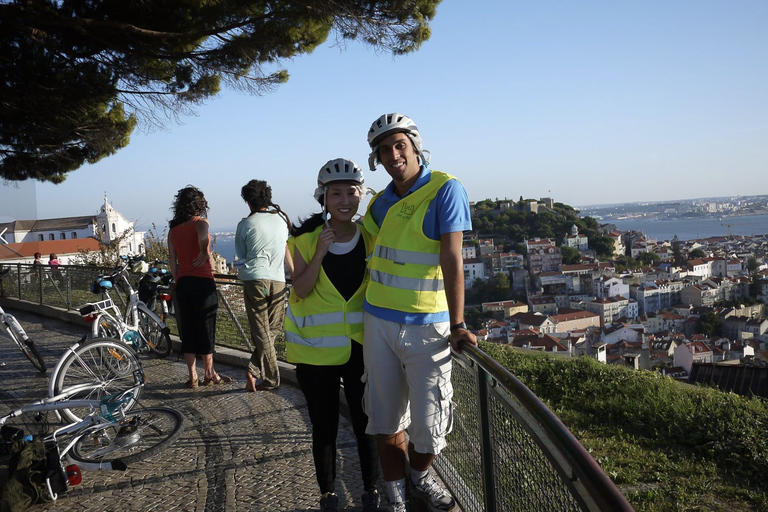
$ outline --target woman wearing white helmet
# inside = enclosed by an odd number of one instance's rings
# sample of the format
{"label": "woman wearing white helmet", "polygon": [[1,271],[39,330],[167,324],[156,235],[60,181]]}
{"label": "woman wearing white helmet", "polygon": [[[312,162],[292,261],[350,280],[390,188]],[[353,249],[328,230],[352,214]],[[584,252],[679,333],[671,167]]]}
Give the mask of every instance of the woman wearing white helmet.
{"label": "woman wearing white helmet", "polygon": [[362,170],[352,160],[336,159],[326,163],[319,171],[314,197],[321,204],[323,211],[310,217],[293,229],[289,244],[294,260],[293,282],[285,324],[287,361],[296,364],[296,377],[307,401],[312,428],[313,454],[321,497],[321,511],[337,511],[338,498],[335,492],[336,443],[339,415],[339,389],[342,380],[357,443],[365,493],[362,498],[364,512],[378,510],[379,496],[375,486],[378,479],[378,460],[375,437],[366,435],[367,418],[362,407],[364,386],[361,380],[364,371],[362,354],[363,326],[362,304],[368,282],[366,259],[373,247],[373,238],[354,220],[360,203],[366,192]]}

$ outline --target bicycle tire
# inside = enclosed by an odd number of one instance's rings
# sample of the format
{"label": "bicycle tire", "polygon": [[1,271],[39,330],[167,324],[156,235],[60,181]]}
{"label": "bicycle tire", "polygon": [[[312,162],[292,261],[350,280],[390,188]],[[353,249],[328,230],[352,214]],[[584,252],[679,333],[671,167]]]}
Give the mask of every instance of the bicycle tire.
{"label": "bicycle tire", "polygon": [[[92,384],[90,388],[80,391],[69,398],[73,400],[94,400],[135,387],[134,372],[143,372],[142,366],[134,351],[127,344],[111,339],[94,339],[77,348],[74,352],[68,351],[63,362],[57,367],[58,372],[51,377],[54,383],[53,396],[58,395],[77,385]],[[76,422],[91,413],[87,408],[69,408],[61,410],[62,415],[71,422]],[[136,389],[134,398],[128,404],[127,409],[133,406],[140,396],[142,387]]]}
{"label": "bicycle tire", "polygon": [[[17,336],[15,328],[5,321],[4,323],[7,329],[8,334],[27,358],[40,373],[46,373],[47,369],[44,360],[35,346],[33,341],[29,339],[25,340],[21,339]],[[10,321],[17,322],[15,318]],[[17,328],[21,329],[20,324]]]}
{"label": "bicycle tire", "polygon": [[107,316],[102,314],[97,317],[94,321],[91,334],[93,338],[108,338],[121,339],[121,330],[118,324],[114,320]]}
{"label": "bicycle tire", "polygon": [[140,334],[152,352],[163,358],[168,356],[173,351],[168,328],[164,325],[160,324],[151,316],[146,313],[142,308],[137,309],[138,317],[138,329]]}
{"label": "bicycle tire", "polygon": [[75,442],[69,455],[75,462],[111,462],[117,459],[127,463],[143,460],[164,450],[182,434],[185,422],[184,417],[174,409],[163,407],[151,407],[133,410],[125,414],[125,419],[119,423],[110,424],[96,430],[90,429]]}

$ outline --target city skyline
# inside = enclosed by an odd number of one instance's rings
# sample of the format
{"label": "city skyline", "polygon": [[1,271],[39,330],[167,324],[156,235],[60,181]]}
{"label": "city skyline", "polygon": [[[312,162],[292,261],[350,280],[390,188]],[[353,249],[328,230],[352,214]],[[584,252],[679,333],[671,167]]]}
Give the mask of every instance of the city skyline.
{"label": "city skyline", "polygon": [[[465,10],[460,2],[442,2],[431,25],[432,36],[417,53],[395,59],[351,42],[343,52],[330,40],[314,53],[284,64],[292,78],[270,95],[255,98],[227,90],[178,124],[169,121],[163,130],[135,132],[129,147],[95,164],[76,170],[62,185],[21,183],[19,190],[0,185],[0,216],[49,218],[96,214],[105,194],[118,210],[142,227],[166,222],[174,192],[189,183],[200,187],[209,199],[212,228],[231,226],[248,213],[238,189],[251,178],[265,179],[273,188],[273,198],[294,220],[319,210],[312,197],[316,172],[326,160],[341,156],[355,160],[366,172],[366,184],[379,191],[389,181],[384,169],[368,172],[365,134],[372,121],[383,112],[399,111],[414,118],[432,155],[432,167],[456,175],[465,184],[471,200],[551,197],[572,206],[657,202],[768,193],[768,100],[763,91],[768,79],[767,3],[703,2],[621,4],[593,1],[576,4],[557,2],[522,5],[493,0],[480,9]],[[34,188],[36,199],[30,204],[29,188]]]}

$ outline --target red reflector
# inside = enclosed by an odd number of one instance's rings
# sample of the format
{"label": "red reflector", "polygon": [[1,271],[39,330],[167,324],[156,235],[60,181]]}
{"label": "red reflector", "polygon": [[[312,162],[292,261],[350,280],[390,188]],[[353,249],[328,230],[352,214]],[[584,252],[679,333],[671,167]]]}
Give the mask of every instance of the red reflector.
{"label": "red reflector", "polygon": [[80,484],[82,480],[82,476],[79,467],[76,465],[70,465],[66,467],[66,473],[69,484],[73,486]]}
{"label": "red reflector", "polygon": [[171,295],[166,294],[163,294],[159,295],[160,300],[166,301],[170,301],[171,299]]}
{"label": "red reflector", "polygon": [[92,323],[95,319],[96,318],[95,315],[88,315],[84,317],[84,318],[87,323]]}

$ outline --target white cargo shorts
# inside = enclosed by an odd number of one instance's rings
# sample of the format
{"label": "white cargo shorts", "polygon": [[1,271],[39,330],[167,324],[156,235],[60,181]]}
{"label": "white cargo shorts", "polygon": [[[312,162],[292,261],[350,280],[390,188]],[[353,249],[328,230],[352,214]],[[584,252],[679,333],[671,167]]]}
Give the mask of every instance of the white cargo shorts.
{"label": "white cargo shorts", "polygon": [[449,322],[421,325],[401,324],[381,319],[365,312],[364,359],[366,369],[363,379],[366,384],[364,402],[364,407],[369,419],[366,433],[391,435],[406,430],[417,452],[437,454],[446,446],[445,437],[451,430],[453,413],[449,335]]}

